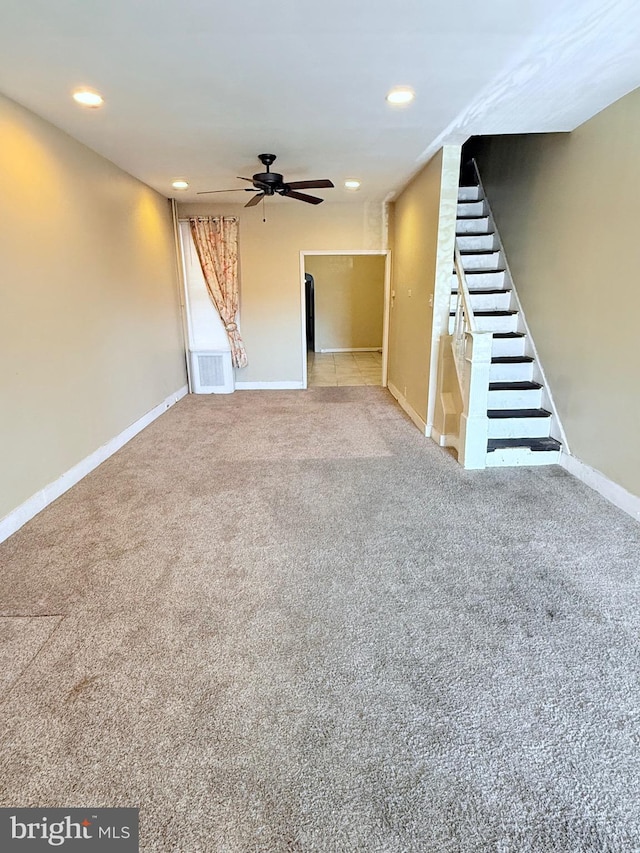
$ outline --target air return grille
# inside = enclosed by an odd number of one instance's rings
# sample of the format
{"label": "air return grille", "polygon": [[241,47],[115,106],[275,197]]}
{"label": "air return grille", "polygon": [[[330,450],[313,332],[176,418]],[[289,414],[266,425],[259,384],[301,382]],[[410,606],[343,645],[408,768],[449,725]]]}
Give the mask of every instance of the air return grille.
{"label": "air return grille", "polygon": [[197,394],[218,393],[232,393],[234,389],[234,377],[231,362],[231,353],[227,351],[191,351],[191,369],[192,391]]}

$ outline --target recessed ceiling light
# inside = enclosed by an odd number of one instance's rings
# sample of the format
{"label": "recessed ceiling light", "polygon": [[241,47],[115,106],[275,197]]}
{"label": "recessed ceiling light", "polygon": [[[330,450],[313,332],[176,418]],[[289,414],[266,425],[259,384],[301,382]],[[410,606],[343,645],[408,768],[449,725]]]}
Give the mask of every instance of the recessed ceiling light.
{"label": "recessed ceiling light", "polygon": [[188,182],[182,179],[172,181],[172,188],[179,190],[186,190],[189,186]]}
{"label": "recessed ceiling light", "polygon": [[344,182],[345,188],[351,190],[356,190],[360,188],[360,181],[353,179],[349,179]]}
{"label": "recessed ceiling light", "polygon": [[412,102],[415,97],[415,92],[409,87],[403,86],[401,87],[396,87],[389,92],[386,97],[387,102],[393,105],[406,105]]}
{"label": "recessed ceiling light", "polygon": [[76,90],[73,94],[73,99],[82,106],[92,108],[97,108],[103,105],[104,101],[103,97],[99,93],[94,90],[83,88]]}

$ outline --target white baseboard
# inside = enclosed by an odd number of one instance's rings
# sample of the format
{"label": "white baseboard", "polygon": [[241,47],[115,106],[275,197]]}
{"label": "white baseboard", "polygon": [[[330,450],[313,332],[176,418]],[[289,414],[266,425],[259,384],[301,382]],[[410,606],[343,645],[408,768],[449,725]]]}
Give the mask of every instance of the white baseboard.
{"label": "white baseboard", "polygon": [[274,381],[270,382],[235,382],[235,390],[300,390],[304,388],[302,381]]}
{"label": "white baseboard", "polygon": [[431,427],[427,434],[429,436],[441,447],[449,447],[457,449],[458,443],[458,436],[447,434],[441,434],[435,427]]}
{"label": "white baseboard", "polygon": [[437,430],[432,426],[428,437],[429,437],[436,443],[441,447],[447,446],[445,444],[446,437]]}
{"label": "white baseboard", "polygon": [[43,509],[63,494],[103,462],[188,393],[187,385],[168,396],[165,400],[118,435],[46,486],[0,520],[0,542],[4,541]]}
{"label": "white baseboard", "polygon": [[606,499],[638,521],[640,521],[640,497],[632,494],[600,472],[592,468],[577,458],[563,451],[561,455],[559,464],[574,476],[599,493]]}
{"label": "white baseboard", "polygon": [[362,352],[382,352],[382,347],[364,347],[362,348],[343,348],[321,349],[317,352],[322,353],[339,353]]}
{"label": "white baseboard", "polygon": [[427,435],[427,424],[415,411],[407,401],[406,399],[391,382],[388,382],[388,389],[392,395],[418,428],[424,435]]}

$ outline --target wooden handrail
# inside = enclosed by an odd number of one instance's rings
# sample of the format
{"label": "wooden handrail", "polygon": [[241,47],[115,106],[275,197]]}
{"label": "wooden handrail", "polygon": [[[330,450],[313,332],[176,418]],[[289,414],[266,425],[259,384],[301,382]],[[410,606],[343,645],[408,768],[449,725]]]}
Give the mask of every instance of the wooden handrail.
{"label": "wooden handrail", "polygon": [[460,252],[456,245],[455,252],[455,266],[459,284],[458,289],[458,296],[462,298],[463,307],[469,329],[468,330],[472,332],[477,332],[474,314],[471,305],[470,295]]}

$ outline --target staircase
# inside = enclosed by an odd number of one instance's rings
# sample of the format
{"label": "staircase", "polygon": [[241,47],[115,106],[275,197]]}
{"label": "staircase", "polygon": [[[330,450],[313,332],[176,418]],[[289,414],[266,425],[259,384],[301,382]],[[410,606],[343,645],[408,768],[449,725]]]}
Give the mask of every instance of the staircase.
{"label": "staircase", "polygon": [[[457,215],[456,241],[465,275],[477,332],[492,332],[491,360],[488,389],[488,435],[486,467],[556,464],[559,460],[562,443],[553,436],[560,434],[541,371],[510,276],[502,245],[481,185],[459,187]],[[449,333],[452,335],[458,297],[458,278],[454,271],[451,296]]]}

